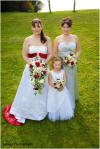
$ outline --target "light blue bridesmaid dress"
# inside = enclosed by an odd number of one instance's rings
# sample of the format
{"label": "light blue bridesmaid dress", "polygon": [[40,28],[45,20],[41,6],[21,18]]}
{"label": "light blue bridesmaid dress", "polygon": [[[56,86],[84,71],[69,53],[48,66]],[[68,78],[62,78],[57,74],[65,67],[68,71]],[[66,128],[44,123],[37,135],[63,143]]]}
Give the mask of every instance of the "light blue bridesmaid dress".
{"label": "light blue bridesmaid dress", "polygon": [[[64,66],[64,68],[66,72],[66,86],[69,90],[74,100],[77,100],[78,98],[78,91],[77,76],[77,65],[75,65],[75,66],[71,68],[67,66]],[[64,60],[65,57],[71,53],[75,54],[76,44],[73,40],[72,43],[71,41],[68,45],[66,42],[60,42],[58,46],[58,55],[61,56]]]}

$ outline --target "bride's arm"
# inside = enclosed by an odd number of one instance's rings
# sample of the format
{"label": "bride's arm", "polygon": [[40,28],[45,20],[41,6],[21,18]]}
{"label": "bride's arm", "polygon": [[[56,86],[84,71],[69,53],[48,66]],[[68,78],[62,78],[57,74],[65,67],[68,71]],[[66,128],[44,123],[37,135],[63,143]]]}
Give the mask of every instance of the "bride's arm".
{"label": "bride's arm", "polygon": [[79,40],[77,36],[75,34],[76,44],[76,51],[77,49],[76,57],[78,58],[79,57],[81,53],[81,49]]}
{"label": "bride's arm", "polygon": [[57,37],[54,41],[53,52],[53,56],[56,56],[58,47],[58,42]]}
{"label": "bride's arm", "polygon": [[48,36],[47,39],[47,43],[48,51],[48,55],[46,60],[45,63],[48,63],[52,58],[52,43],[50,38]]}
{"label": "bride's arm", "polygon": [[28,42],[27,37],[24,41],[23,46],[22,53],[23,59],[27,62],[25,63],[30,64],[30,62],[28,56]]}

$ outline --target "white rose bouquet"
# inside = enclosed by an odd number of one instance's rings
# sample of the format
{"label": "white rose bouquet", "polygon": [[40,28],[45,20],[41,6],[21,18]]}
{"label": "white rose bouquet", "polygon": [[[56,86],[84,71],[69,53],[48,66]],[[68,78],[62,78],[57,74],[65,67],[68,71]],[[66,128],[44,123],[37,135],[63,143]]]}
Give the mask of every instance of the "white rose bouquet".
{"label": "white rose bouquet", "polygon": [[70,67],[72,67],[76,65],[76,55],[74,54],[70,54],[66,56],[64,60],[64,64],[66,67],[66,65]]}

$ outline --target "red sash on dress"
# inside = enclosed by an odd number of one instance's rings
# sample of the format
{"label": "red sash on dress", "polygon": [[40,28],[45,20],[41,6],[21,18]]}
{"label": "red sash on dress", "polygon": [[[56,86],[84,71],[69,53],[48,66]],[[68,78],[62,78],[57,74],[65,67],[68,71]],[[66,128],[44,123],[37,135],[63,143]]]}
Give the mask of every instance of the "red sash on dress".
{"label": "red sash on dress", "polygon": [[[47,54],[41,53],[39,53],[39,56],[42,58],[46,59],[47,58]],[[31,58],[38,56],[37,55],[37,53],[31,53],[33,54],[28,54],[28,57]]]}

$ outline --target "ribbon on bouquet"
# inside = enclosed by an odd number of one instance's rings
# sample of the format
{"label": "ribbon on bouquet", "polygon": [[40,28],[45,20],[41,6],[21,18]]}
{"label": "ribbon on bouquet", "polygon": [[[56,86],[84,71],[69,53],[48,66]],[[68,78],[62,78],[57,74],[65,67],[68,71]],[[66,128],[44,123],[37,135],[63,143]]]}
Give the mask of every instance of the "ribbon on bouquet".
{"label": "ribbon on bouquet", "polygon": [[[31,53],[33,54],[28,53],[28,57],[31,58],[38,56],[37,55],[37,53]],[[39,56],[42,58],[46,59],[47,58],[47,54],[41,53],[39,53]]]}

